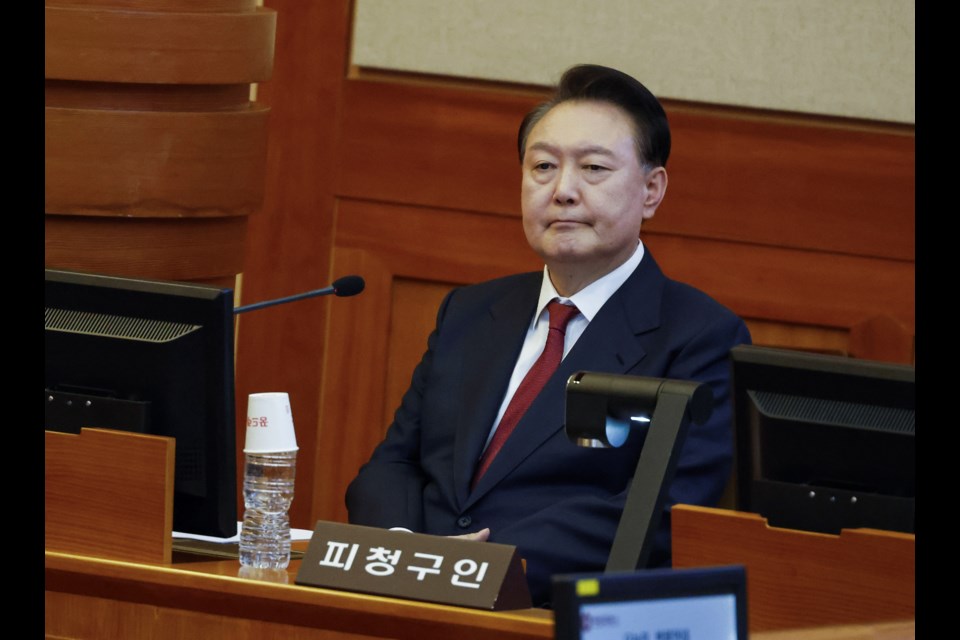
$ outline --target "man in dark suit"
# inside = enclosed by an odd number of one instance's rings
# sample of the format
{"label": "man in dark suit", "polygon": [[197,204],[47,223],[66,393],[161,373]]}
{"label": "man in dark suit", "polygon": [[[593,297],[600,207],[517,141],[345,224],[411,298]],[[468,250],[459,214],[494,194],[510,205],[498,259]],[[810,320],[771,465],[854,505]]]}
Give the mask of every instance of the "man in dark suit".
{"label": "man in dark suit", "polygon": [[[645,434],[634,432],[619,449],[587,449],[571,444],[564,431],[564,388],[569,375],[580,370],[698,381],[709,385],[716,401],[711,418],[703,425],[690,424],[650,564],[669,565],[669,506],[678,503],[709,505],[717,503],[731,471],[732,445],[728,350],[751,339],[743,321],[704,293],[666,278],[640,240],[640,224],[653,216],[666,191],[670,136],[666,116],[656,98],[640,82],[616,70],[583,64],[566,71],[553,98],[530,112],[521,124],[517,142],[521,162],[523,227],[529,244],[546,262],[543,272],[518,275],[453,290],[442,303],[428,346],[385,438],[348,488],[346,499],[351,523],[514,544],[525,561],[534,604],[549,604],[551,575],[604,569]],[[542,389],[525,379],[552,350],[561,361],[555,370],[540,374]],[[566,306],[568,324],[551,326],[557,315],[551,300]],[[511,405],[523,397],[533,398],[527,406]]]}

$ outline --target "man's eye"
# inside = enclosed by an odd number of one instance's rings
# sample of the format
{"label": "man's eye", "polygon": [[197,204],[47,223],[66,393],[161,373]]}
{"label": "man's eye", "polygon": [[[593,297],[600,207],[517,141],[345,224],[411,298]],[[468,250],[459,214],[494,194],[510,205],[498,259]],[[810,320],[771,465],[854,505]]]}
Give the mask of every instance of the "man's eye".
{"label": "man's eye", "polygon": [[553,167],[552,163],[544,161],[545,162],[539,162],[534,165],[534,169],[539,171],[543,171],[551,169]]}
{"label": "man's eye", "polygon": [[584,169],[588,171],[593,172],[605,171],[606,167],[600,165],[594,164],[587,164],[589,165],[584,165]]}

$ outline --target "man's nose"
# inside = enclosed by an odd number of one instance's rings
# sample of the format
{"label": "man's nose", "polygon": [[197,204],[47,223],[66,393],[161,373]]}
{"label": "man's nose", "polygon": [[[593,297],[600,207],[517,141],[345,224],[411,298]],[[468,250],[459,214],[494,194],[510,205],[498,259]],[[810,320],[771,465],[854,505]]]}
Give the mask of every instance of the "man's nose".
{"label": "man's nose", "polygon": [[558,170],[555,187],[554,199],[557,204],[564,205],[576,204],[579,200],[579,176],[576,168],[569,165],[564,165]]}

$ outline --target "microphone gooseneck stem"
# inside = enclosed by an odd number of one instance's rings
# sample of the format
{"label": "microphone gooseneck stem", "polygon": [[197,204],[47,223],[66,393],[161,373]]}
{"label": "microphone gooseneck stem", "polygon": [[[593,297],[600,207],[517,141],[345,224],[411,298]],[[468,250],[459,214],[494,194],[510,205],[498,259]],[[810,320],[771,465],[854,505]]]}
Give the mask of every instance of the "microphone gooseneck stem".
{"label": "microphone gooseneck stem", "polygon": [[237,314],[261,308],[294,301],[306,298],[334,293],[334,287],[327,287],[319,289],[272,300],[264,301],[234,308],[234,314]]}

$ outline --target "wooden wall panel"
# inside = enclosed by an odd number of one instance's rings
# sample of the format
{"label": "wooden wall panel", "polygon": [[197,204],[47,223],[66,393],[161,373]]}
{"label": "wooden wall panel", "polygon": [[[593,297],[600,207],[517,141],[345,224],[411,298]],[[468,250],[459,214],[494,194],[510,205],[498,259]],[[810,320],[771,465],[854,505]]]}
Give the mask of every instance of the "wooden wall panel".
{"label": "wooden wall panel", "polygon": [[667,104],[674,148],[668,166],[670,181],[665,201],[648,227],[649,231],[834,253],[858,255],[905,261],[914,260],[914,144],[913,132],[900,127],[867,127],[830,121],[708,111]]}
{"label": "wooden wall panel", "polygon": [[[244,257],[242,304],[273,299],[323,287],[342,274],[331,272],[332,228],[335,214],[334,175],[337,166],[340,96],[345,81],[351,7],[350,0],[306,2],[299,0],[267,0],[266,5],[278,13],[273,78],[258,86],[258,98],[270,106],[264,200],[261,212],[250,216]],[[317,298],[243,314],[238,322],[236,395],[238,416],[245,416],[247,395],[254,392],[283,391],[289,393],[299,448],[296,491],[290,514],[292,526],[311,529],[316,521],[311,512],[315,486],[320,493],[330,490],[314,474],[316,455],[337,456],[319,441],[319,404],[323,390],[321,371],[327,337],[325,330],[327,307],[353,303],[350,299]],[[243,455],[238,452],[238,469]],[[237,442],[245,435],[241,429]]]}
{"label": "wooden wall panel", "polygon": [[116,82],[219,84],[245,83],[269,79],[272,70],[276,19],[275,12],[251,6],[244,0],[213,6],[208,2],[198,2],[187,8],[174,3],[158,2],[155,6],[121,7],[111,6],[109,0],[105,3],[94,2],[94,6],[62,6],[49,1],[45,9],[45,37],[48,42],[45,58],[46,78]]}
{"label": "wooden wall panel", "polygon": [[395,273],[382,261],[383,256],[361,249],[346,248],[334,250],[333,261],[334,268],[351,273],[362,273],[366,283],[364,294],[342,301],[349,304],[330,306],[323,372],[323,381],[313,470],[312,514],[315,519],[346,521],[344,498],[347,486],[382,436],[385,428],[382,422],[387,376],[384,366],[387,361],[390,322],[400,320],[391,318],[391,294]]}
{"label": "wooden wall panel", "polygon": [[452,285],[415,279],[399,278],[394,282],[389,319],[388,355],[385,362],[387,375],[381,424],[385,426],[389,424],[411,381],[411,375],[426,349],[427,339],[436,322],[436,312],[446,294],[452,289]]}
{"label": "wooden wall panel", "polygon": [[806,325],[789,324],[777,321],[758,319],[745,318],[752,340],[756,344],[780,348],[787,348],[836,355],[844,355],[848,353],[849,347],[849,332],[841,328],[813,327]]}
{"label": "wooden wall panel", "polygon": [[[276,13],[244,0],[204,0],[187,6],[179,0],[155,0],[134,3],[124,0],[52,1],[45,3],[45,266],[169,280],[188,280],[233,285],[242,263],[247,216],[259,209],[263,199],[268,109],[250,100],[250,84],[269,79],[273,62]],[[155,243],[149,235],[150,226],[160,232]],[[220,218],[205,224],[196,222],[199,218]]]}
{"label": "wooden wall panel", "polygon": [[[914,136],[902,127],[853,125],[843,128],[838,122],[706,109],[666,103],[673,139],[673,151],[668,166],[670,182],[666,199],[647,229],[649,233],[663,233],[910,261],[914,259]],[[525,112],[545,96],[543,92],[362,79],[349,82],[344,92],[343,159],[338,177],[339,195],[469,211],[519,216],[520,169],[516,153],[516,129]]]}
{"label": "wooden wall panel", "polygon": [[416,278],[425,273],[430,274],[431,279],[456,283],[466,283],[508,275],[523,270],[542,269],[542,262],[529,248],[518,220],[502,216],[476,214],[472,212],[354,200],[342,200],[339,205],[340,216],[333,236],[336,247],[360,247],[391,261],[400,274]]}
{"label": "wooden wall panel", "polygon": [[892,315],[912,331],[915,322],[914,299],[914,267],[912,262],[855,256],[839,253],[801,251],[786,247],[766,246],[712,239],[652,234],[645,235],[646,242],[667,274],[703,289],[744,317],[818,326],[849,328],[871,316]]}
{"label": "wooden wall panel", "polygon": [[241,271],[243,263],[242,249],[246,238],[247,217],[219,217],[187,219],[129,219],[118,225],[112,218],[98,217],[47,215],[45,219],[45,255],[47,264],[62,268],[132,277],[160,277],[173,280],[207,282],[230,288],[235,286],[235,275]]}
{"label": "wooden wall panel", "polygon": [[508,215],[519,215],[520,168],[516,150],[516,131],[523,114],[544,97],[542,92],[487,91],[453,85],[359,80],[349,81],[344,89],[344,106],[341,127],[341,159],[337,189],[340,196]]}

